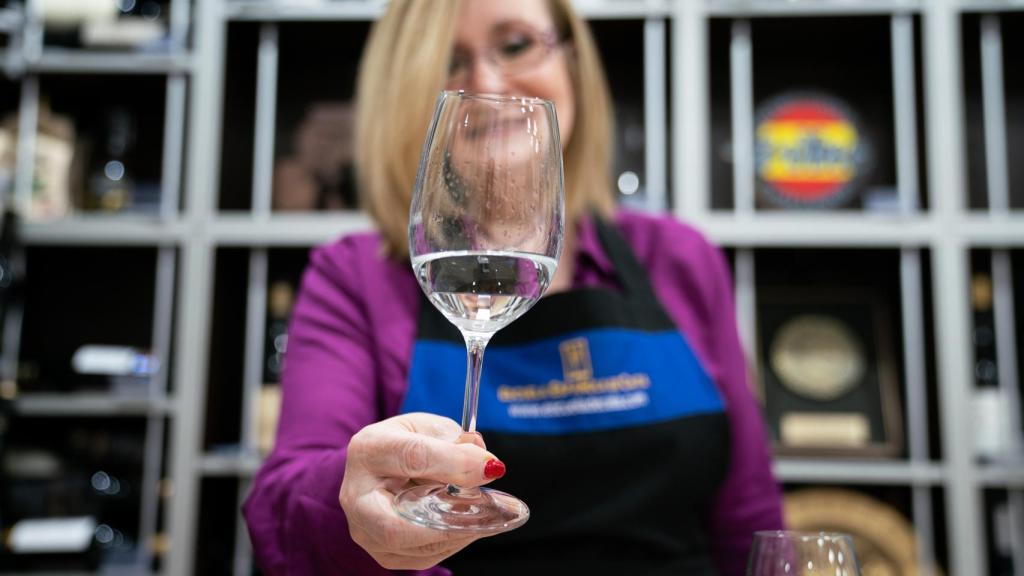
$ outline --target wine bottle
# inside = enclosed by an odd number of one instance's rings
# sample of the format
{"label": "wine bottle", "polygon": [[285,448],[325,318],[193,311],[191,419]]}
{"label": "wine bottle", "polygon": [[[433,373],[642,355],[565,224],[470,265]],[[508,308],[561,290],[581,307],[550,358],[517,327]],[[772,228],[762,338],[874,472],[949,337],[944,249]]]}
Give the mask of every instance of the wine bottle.
{"label": "wine bottle", "polygon": [[973,322],[972,343],[974,355],[973,374],[975,385],[975,446],[979,457],[986,460],[998,459],[1003,453],[1005,448],[1005,440],[1002,435],[1005,412],[1005,404],[999,387],[995,339],[995,322],[993,310],[993,290],[991,276],[986,272],[976,272],[971,279],[970,289]]}
{"label": "wine bottle", "polygon": [[111,212],[120,212],[131,206],[134,187],[134,180],[131,171],[133,154],[136,141],[136,118],[134,113],[127,108],[118,106],[108,110],[105,119],[105,129],[103,145],[93,162],[94,169],[89,181],[89,192],[87,198],[87,209]]}
{"label": "wine bottle", "polygon": [[269,289],[265,351],[264,376],[257,407],[257,448],[261,454],[265,455],[272,451],[280,409],[281,397],[280,379],[283,371],[288,338],[287,331],[294,300],[294,289],[288,281],[275,281]]}

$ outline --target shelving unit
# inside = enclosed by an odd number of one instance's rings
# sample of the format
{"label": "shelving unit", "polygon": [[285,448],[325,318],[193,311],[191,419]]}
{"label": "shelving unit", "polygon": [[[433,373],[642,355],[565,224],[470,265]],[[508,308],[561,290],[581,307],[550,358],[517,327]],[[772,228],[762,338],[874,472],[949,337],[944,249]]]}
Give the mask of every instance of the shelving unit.
{"label": "shelving unit", "polygon": [[[947,543],[946,574],[989,574],[984,491],[1005,491],[1010,520],[1024,526],[1024,462],[978,463],[973,446],[971,318],[968,286],[971,250],[983,249],[992,262],[1001,380],[1011,389],[1020,384],[1018,320],[1024,310],[1014,283],[1013,257],[1024,249],[1024,215],[1011,169],[1024,158],[1009,144],[1007,97],[1020,106],[1024,94],[1007,94],[1006,74],[1016,73],[1001,22],[1024,12],[1021,0],[578,0],[576,4],[598,31],[623,32],[643,56],[642,85],[631,87],[631,111],[643,118],[643,153],[634,159],[644,192],[623,203],[654,211],[670,211],[734,253],[737,313],[742,337],[751,355],[757,346],[758,261],[769,250],[878,250],[892,257],[899,307],[892,321],[898,326],[906,451],[903,458],[888,460],[779,458],[775,474],[787,485],[891,486],[907,490],[923,561],[937,553],[937,543]],[[0,62],[20,91],[17,167],[11,201],[24,211],[30,202],[41,80],[53,75],[166,76],[159,212],[149,215],[76,214],[55,222],[25,222],[20,238],[30,248],[147,248],[155,259],[151,349],[164,362],[144,396],[122,400],[94,394],[24,393],[15,403],[16,418],[136,418],[145,421],[146,456],[140,505],[140,542],[162,533],[172,545],[158,569],[173,576],[217,571],[200,552],[200,503],[209,489],[242,500],[260,463],[255,443],[255,397],[261,385],[268,288],[280,249],[304,249],[373,226],[367,216],[358,212],[284,213],[271,209],[283,92],[281,62],[289,27],[340,24],[367,27],[385,8],[381,0],[340,0],[288,5],[276,0],[170,0],[171,52],[159,55],[70,52],[44,46],[42,26],[30,4],[0,10],[0,33],[11,35]],[[894,182],[899,207],[885,214],[851,210],[805,213],[760,211],[755,205],[754,113],[759,26],[768,21],[828,22],[820,19],[865,18],[887,31],[892,83],[881,96],[891,107]],[[227,116],[231,45],[247,30],[254,74],[244,155],[250,161],[239,169],[224,158]],[[233,299],[237,357],[212,359],[213,329],[221,314],[214,297],[223,281],[244,287]],[[964,151],[969,122],[964,69],[977,65],[981,133],[986,153],[980,167]],[[210,407],[238,425],[235,450],[207,445]],[[244,525],[236,513],[229,565],[237,576],[254,571]],[[242,210],[224,208],[224,181],[252,180]],[[986,208],[969,208],[969,169],[984,172]],[[719,166],[712,134],[724,119],[732,151],[728,167]],[[1016,573],[1024,573],[1024,543],[1014,545]],[[965,46],[965,27],[977,25],[977,47]],[[140,545],[137,566],[150,569],[151,551]],[[161,478],[170,478],[174,498],[161,499]],[[238,392],[232,402],[210,396],[212,390]],[[345,53],[337,65],[351,66],[359,55]],[[715,194],[724,189],[729,206],[719,206]],[[214,361],[228,363],[222,371],[210,370]],[[5,340],[5,356],[19,353]],[[964,54],[976,54],[979,62],[967,63]]]}
{"label": "shelving unit", "polygon": [[[137,488],[138,532],[132,560],[127,565],[122,557],[116,564],[103,567],[103,573],[141,573],[149,570],[155,556],[150,544],[162,529],[159,517],[163,499],[160,493],[161,479],[169,475],[165,460],[166,425],[180,414],[174,396],[169,393],[169,382],[173,317],[175,311],[178,253],[185,238],[186,220],[177,209],[179,204],[186,117],[186,87],[192,64],[187,40],[191,8],[189,0],[168,1],[169,48],[165,54],[138,54],[59,49],[44,46],[43,25],[36,16],[39,6],[36,0],[14,3],[0,13],[0,30],[10,35],[0,57],[8,76],[20,85],[16,178],[11,193],[3,199],[24,212],[30,201],[40,98],[40,84],[52,76],[163,76],[163,138],[160,183],[161,206],[153,215],[125,215],[75,214],[61,220],[23,223],[18,236],[30,252],[43,247],[73,250],[94,247],[128,248],[151,247],[154,276],[148,348],[163,362],[140,395],[128,396],[94,392],[22,392],[13,403],[15,422],[42,419],[59,423],[71,418],[100,422],[110,418],[138,423],[143,431],[140,484]],[[17,338],[5,338],[5,358],[14,362],[18,356]],[[5,333],[10,334],[17,320],[8,315]]]}

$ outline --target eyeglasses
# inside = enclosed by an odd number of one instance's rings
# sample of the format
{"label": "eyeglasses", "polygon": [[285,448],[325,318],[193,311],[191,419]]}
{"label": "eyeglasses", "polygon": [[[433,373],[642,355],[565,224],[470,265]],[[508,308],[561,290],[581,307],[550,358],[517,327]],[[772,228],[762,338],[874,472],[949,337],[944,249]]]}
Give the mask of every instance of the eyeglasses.
{"label": "eyeglasses", "polygon": [[519,24],[509,24],[496,27],[492,33],[488,45],[481,55],[457,48],[452,51],[448,73],[448,82],[459,82],[466,79],[476,58],[482,57],[502,74],[515,74],[523,72],[541,64],[561,45],[563,40],[553,31],[539,31],[528,26]]}

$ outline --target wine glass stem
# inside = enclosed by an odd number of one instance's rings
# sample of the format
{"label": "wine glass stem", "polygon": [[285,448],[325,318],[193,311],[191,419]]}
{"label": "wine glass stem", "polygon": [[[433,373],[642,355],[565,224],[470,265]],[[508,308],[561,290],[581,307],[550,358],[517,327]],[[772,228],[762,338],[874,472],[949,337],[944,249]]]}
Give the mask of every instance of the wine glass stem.
{"label": "wine glass stem", "polygon": [[[467,351],[467,371],[462,422],[463,432],[475,433],[480,380],[485,349],[490,337],[471,334],[464,334]],[[477,490],[461,488],[453,484],[448,484],[447,489],[448,494],[455,496],[476,494]]]}
{"label": "wine glass stem", "polygon": [[473,335],[465,335],[467,354],[467,368],[466,383],[462,421],[463,432],[475,433],[480,380],[485,349],[489,338],[483,338]]}

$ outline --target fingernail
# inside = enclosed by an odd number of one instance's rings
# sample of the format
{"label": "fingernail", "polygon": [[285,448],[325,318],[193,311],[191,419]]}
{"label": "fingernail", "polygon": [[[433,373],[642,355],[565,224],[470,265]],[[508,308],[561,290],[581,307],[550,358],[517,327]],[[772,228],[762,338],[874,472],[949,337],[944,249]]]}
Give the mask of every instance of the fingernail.
{"label": "fingernail", "polygon": [[506,472],[506,467],[500,460],[492,459],[487,461],[484,468],[484,476],[489,479],[495,479],[504,476]]}

